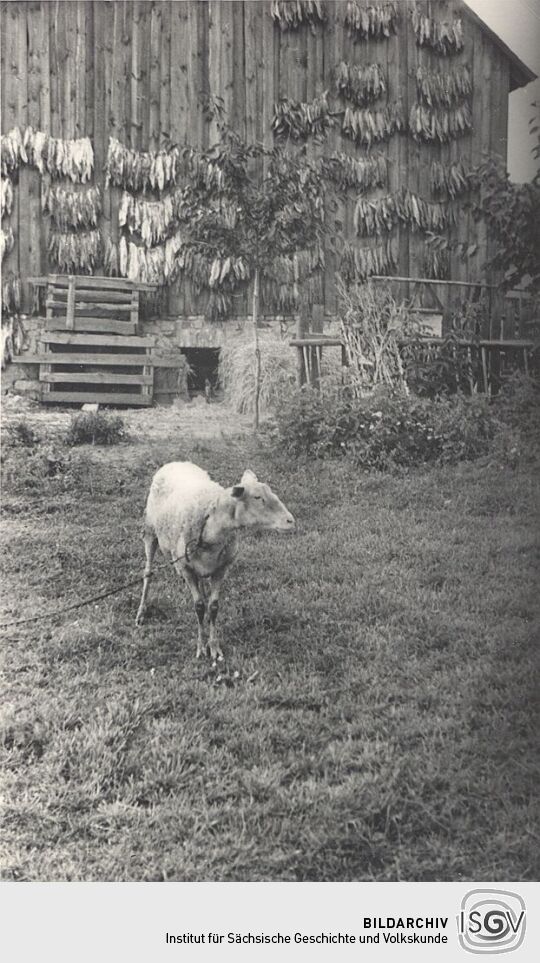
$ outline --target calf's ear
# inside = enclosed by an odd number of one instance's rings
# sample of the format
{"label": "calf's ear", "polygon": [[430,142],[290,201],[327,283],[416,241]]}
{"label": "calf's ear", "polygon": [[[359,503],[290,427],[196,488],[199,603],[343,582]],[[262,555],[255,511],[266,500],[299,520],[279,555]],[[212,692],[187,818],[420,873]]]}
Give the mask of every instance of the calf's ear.
{"label": "calf's ear", "polygon": [[249,469],[246,469],[243,474],[241,480],[241,484],[245,484],[251,482],[257,482],[257,477],[254,472]]}
{"label": "calf's ear", "polygon": [[236,485],[234,486],[233,486],[231,491],[232,497],[237,498],[241,498],[243,495],[245,490],[243,485]]}

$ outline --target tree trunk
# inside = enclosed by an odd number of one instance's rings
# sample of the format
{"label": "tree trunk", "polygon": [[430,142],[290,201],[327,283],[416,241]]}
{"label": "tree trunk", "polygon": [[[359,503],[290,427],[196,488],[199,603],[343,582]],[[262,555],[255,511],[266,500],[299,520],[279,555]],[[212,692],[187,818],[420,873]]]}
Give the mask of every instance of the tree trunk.
{"label": "tree trunk", "polygon": [[259,404],[261,385],[261,359],[259,343],[258,330],[259,294],[259,269],[256,267],[254,278],[252,301],[252,318],[255,362],[255,387],[254,410],[254,429],[257,430],[259,426]]}

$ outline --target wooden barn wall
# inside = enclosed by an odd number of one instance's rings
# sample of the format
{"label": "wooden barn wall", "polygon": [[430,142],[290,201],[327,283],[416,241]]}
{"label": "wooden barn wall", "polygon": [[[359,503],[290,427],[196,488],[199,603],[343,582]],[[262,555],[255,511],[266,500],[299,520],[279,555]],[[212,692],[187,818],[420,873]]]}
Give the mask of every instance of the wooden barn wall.
{"label": "wooden barn wall", "polygon": [[[474,22],[464,19],[465,49],[460,55],[445,59],[417,45],[408,16],[403,16],[398,34],[387,40],[353,42],[344,25],[346,0],[327,2],[328,23],[284,32],[271,20],[270,3],[257,0],[199,0],[106,2],[102,0],[2,3],[2,131],[27,124],[58,137],[71,138],[88,135],[95,149],[95,180],[104,190],[103,234],[118,238],[119,189],[105,189],[103,172],[109,135],[136,149],[156,149],[167,137],[180,144],[207,146],[215,135],[215,124],[205,117],[203,98],[222,96],[230,120],[248,140],[272,144],[271,124],[274,102],[282,97],[309,101],[331,85],[331,71],[338,61],[381,63],[388,74],[389,100],[401,98],[406,116],[416,98],[414,71],[419,62],[441,71],[468,62],[473,73],[473,133],[445,146],[418,144],[408,134],[397,134],[384,146],[389,160],[389,192],[405,186],[429,199],[429,170],[432,159],[476,163],[486,153],[506,154],[509,65],[507,59]],[[17,238],[14,249],[4,262],[4,270],[19,272],[23,278],[47,271],[47,221],[40,213],[40,174],[25,165],[20,170],[11,222]],[[477,235],[478,253],[465,262],[453,255],[451,277],[462,280],[481,278],[488,245],[485,229],[472,224],[471,215],[465,212],[451,233],[460,242]],[[398,271],[404,275],[423,275],[424,238],[401,229]],[[177,283],[170,291],[169,312],[180,315],[200,312],[204,300],[193,297],[189,284]],[[362,152],[340,132],[339,122],[322,146],[308,143],[311,156],[338,150],[357,156]],[[421,6],[442,20],[463,14],[458,0],[422,0]],[[325,287],[325,308],[331,313],[336,303],[332,277],[336,257],[329,251]],[[345,234],[351,238],[354,198],[339,201],[339,215]]]}

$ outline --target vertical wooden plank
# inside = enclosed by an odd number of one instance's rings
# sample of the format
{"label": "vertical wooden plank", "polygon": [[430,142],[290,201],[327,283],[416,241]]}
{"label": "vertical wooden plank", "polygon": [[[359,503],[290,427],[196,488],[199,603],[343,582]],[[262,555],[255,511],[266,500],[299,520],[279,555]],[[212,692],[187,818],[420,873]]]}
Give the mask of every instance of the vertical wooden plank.
{"label": "vertical wooden plank", "polygon": [[[403,113],[408,117],[409,106],[407,92],[407,45],[406,38],[408,26],[407,11],[402,10],[397,33],[391,36],[388,42],[386,59],[388,99],[391,103],[403,95],[402,102]],[[395,193],[406,181],[407,145],[407,134],[396,133],[390,140],[386,151],[388,176],[387,193]],[[408,269],[408,233],[398,225],[395,229],[396,234],[397,262],[396,267],[398,276],[406,276]]]}
{"label": "vertical wooden plank", "polygon": [[[197,92],[198,104],[207,99],[210,93],[209,54],[209,4],[206,2],[195,5],[197,21],[197,55],[198,85]],[[210,124],[203,111],[199,109],[197,113],[199,119],[198,136],[200,146],[208,147],[210,140]]]}
{"label": "vertical wooden plank", "polygon": [[111,236],[111,213],[110,190],[105,188],[105,180],[104,169],[108,147],[108,124],[107,120],[108,108],[106,85],[106,34],[108,29],[106,5],[100,0],[93,0],[94,38],[94,52],[93,56],[94,74],[94,94],[93,98],[94,110],[94,147],[95,183],[101,187],[102,195],[103,216],[101,224],[103,236],[106,242]]}
{"label": "vertical wooden plank", "polygon": [[67,303],[66,310],[66,328],[69,330],[73,330],[75,326],[75,277],[71,274],[68,278]]}
{"label": "vertical wooden plank", "polygon": [[[197,115],[201,108],[191,91],[195,89],[192,78],[192,64],[190,42],[189,8],[192,4],[172,2],[170,13],[170,133],[172,142],[190,146],[197,137]],[[168,301],[170,314],[181,315],[186,312],[186,281],[182,278],[169,288]]]}
{"label": "vertical wooden plank", "polygon": [[[54,5],[40,3],[39,8],[39,19],[38,23],[39,39],[39,72],[40,80],[39,95],[40,129],[47,134],[51,134],[51,92],[49,27],[51,12]],[[49,219],[40,214],[39,221],[39,234],[40,256],[39,270],[35,271],[37,274],[46,273],[48,264],[47,254],[49,235]],[[43,181],[40,185],[40,191],[43,186]]]}
{"label": "vertical wooden plank", "polygon": [[[450,277],[455,280],[469,280],[469,264],[458,252],[454,252],[455,245],[467,247],[472,242],[475,231],[475,225],[469,212],[465,210],[463,197],[452,202],[446,197],[446,202],[456,211],[457,223],[448,230],[452,245],[450,257]],[[449,147],[443,145],[440,151],[439,158],[442,163],[462,164],[466,170],[471,166],[472,135],[468,134],[454,140]],[[467,17],[463,17],[464,50],[452,59],[451,70],[466,65],[472,71],[473,53],[474,45],[471,30],[472,25]],[[465,300],[467,292],[464,288],[443,290],[445,307],[451,311]],[[448,14],[452,18],[460,15],[459,11],[453,3]]]}
{"label": "vertical wooden plank", "polygon": [[154,4],[151,9],[150,20],[150,48],[149,123],[149,145],[151,150],[158,150],[160,139],[160,83],[161,79],[160,70],[161,34],[162,25],[161,10],[161,4]]}
{"label": "vertical wooden plank", "polygon": [[39,75],[40,79],[39,90],[40,125],[41,130],[46,133],[50,133],[50,72],[49,49],[49,17],[51,5],[41,3],[39,9],[38,39],[39,41]]}
{"label": "vertical wooden plank", "polygon": [[149,89],[150,67],[150,33],[152,4],[151,0],[142,0],[140,5],[141,15],[141,25],[142,29],[140,33],[141,49],[141,76],[139,86],[139,96],[141,103],[142,127],[142,149],[147,151],[149,147],[150,105]]}
{"label": "vertical wooden plank", "polygon": [[17,67],[16,71],[17,89],[17,121],[23,132],[28,123],[28,58],[27,37],[26,6],[21,6],[17,20],[18,28],[16,47],[16,59]]}
{"label": "vertical wooden plank", "polygon": [[[500,50],[496,49],[490,40],[486,38],[491,49],[490,56],[492,65],[491,86],[490,135],[491,153],[499,157],[506,168],[507,109],[509,90],[509,67],[508,62]],[[493,299],[493,328],[501,338],[514,336],[513,324],[511,319],[505,324],[503,299],[499,296]],[[495,239],[489,234],[487,252],[490,259],[494,256],[496,249]],[[491,283],[500,283],[503,273],[499,270],[491,270]]]}
{"label": "vertical wooden plank", "polygon": [[159,113],[160,131],[160,141],[166,140],[170,135],[170,99],[171,65],[171,0],[166,0],[162,5],[161,47],[160,58],[161,62],[160,77],[160,109]]}
{"label": "vertical wooden plank", "polygon": [[262,98],[262,138],[265,148],[270,149],[273,144],[273,136],[271,128],[275,103],[277,99],[277,61],[276,57],[277,49],[277,39],[273,22],[270,13],[269,3],[260,4],[261,8],[260,16],[262,23],[262,79],[263,83]]}
{"label": "vertical wooden plank", "polygon": [[[240,0],[233,0],[231,7],[232,18],[231,25],[231,47],[230,80],[231,124],[241,137],[245,138],[246,130],[245,95],[246,59],[248,55],[248,51],[244,33],[244,3]],[[255,56],[260,40],[260,35],[255,34],[254,52]]]}
{"label": "vertical wooden plank", "polygon": [[[338,21],[335,38],[336,45],[331,65],[331,69],[341,60],[350,63],[361,62],[368,59],[368,49],[365,43],[355,44],[345,26],[346,5],[345,0],[340,0],[338,10]],[[365,241],[358,242],[354,228],[354,213],[355,199],[353,194],[349,193],[343,207],[344,237],[352,244],[365,244]],[[341,123],[343,119],[341,116],[338,120],[340,131],[338,142],[340,151],[355,158],[365,154],[365,148],[357,146],[352,139],[341,134]]]}
{"label": "vertical wooden plank", "polygon": [[221,41],[219,51],[219,87],[218,92],[224,101],[225,119],[230,123],[232,122],[233,94],[233,15],[237,0],[230,0],[225,3],[220,3],[219,8],[221,27]]}
{"label": "vertical wooden plank", "polygon": [[[24,13],[17,4],[7,4],[6,41],[5,106],[5,113],[2,117],[3,129],[9,130],[14,127],[19,126],[19,98],[20,94],[19,61],[19,31],[25,31],[25,24],[20,23]],[[19,213],[20,185],[14,185],[12,211],[11,215],[7,222],[13,231],[14,237],[14,245],[12,251],[5,256],[2,266],[4,274],[19,272]]]}
{"label": "vertical wooden plank", "polygon": [[77,82],[79,77],[78,66],[79,47],[78,26],[78,2],[65,3],[66,11],[66,39],[67,47],[65,53],[66,97],[66,118],[67,124],[65,128],[64,137],[74,139],[77,135],[77,101],[78,97]]}
{"label": "vertical wooden plank", "polygon": [[140,26],[141,16],[139,0],[133,0],[131,27],[131,58],[130,111],[131,130],[130,145],[132,149],[141,149],[142,121],[139,97],[139,85],[141,68],[140,61],[141,56],[140,49]]}
{"label": "vertical wooden plank", "polygon": [[[339,269],[339,249],[346,238],[346,199],[337,192],[335,210],[329,211],[327,215],[330,229],[340,236],[340,244],[337,249],[335,244],[327,243],[325,253],[326,265],[324,289],[326,311],[334,315],[337,309],[335,277]],[[324,28],[323,39],[323,68],[325,79],[325,87],[331,82],[332,72],[335,65],[342,58],[343,50],[343,43],[342,4],[335,2],[328,10],[328,21]],[[332,153],[342,150],[342,141],[341,128],[342,116],[335,117],[334,127],[329,133],[324,150],[325,155],[329,157]]]}
{"label": "vertical wooden plank", "polygon": [[88,2],[84,2],[85,30],[85,59],[86,63],[85,80],[85,122],[84,135],[90,137],[93,141],[94,131],[94,71],[95,67],[94,60],[94,8],[92,3]]}
{"label": "vertical wooden plank", "polygon": [[[421,52],[416,43],[416,37],[409,18],[407,18],[407,109],[409,113],[412,105],[416,100],[416,71],[420,61],[422,63]],[[412,191],[418,193],[420,186],[419,181],[421,144],[409,135],[408,139],[407,166],[407,181],[406,186]],[[407,276],[412,277],[422,277],[423,257],[423,240],[416,231],[415,233],[408,227],[409,253]],[[422,9],[422,13],[427,13],[426,9]],[[423,8],[427,5],[423,4]]]}
{"label": "vertical wooden plank", "polygon": [[60,107],[61,96],[60,83],[60,67],[58,34],[60,1],[56,0],[50,7],[49,28],[50,74],[50,132],[53,137],[62,137],[62,123]]}
{"label": "vertical wooden plank", "polygon": [[[196,114],[197,120],[190,116],[189,126],[186,122],[186,138],[191,147],[202,146],[203,141],[200,120],[202,114],[201,95],[200,62],[198,46],[199,38],[199,17],[201,5],[186,4],[187,26],[187,48],[188,46],[186,69],[186,102],[192,105],[192,112]],[[171,121],[172,123],[173,99],[173,80],[174,60],[171,41]],[[173,21],[175,5],[173,1],[171,17]]]}
{"label": "vertical wooden plank", "polygon": [[123,121],[123,114],[122,103],[123,99],[122,78],[122,55],[121,44],[122,24],[124,11],[123,6],[113,2],[112,7],[113,21],[112,25],[111,58],[110,101],[110,108],[109,123],[111,129],[110,133],[121,141],[124,140],[122,125]]}
{"label": "vertical wooden plank", "polygon": [[[8,22],[8,56],[9,72],[6,78],[7,94],[7,129],[14,127],[24,127],[26,120],[21,117],[21,104],[23,97],[23,90],[26,90],[26,56],[22,56],[22,43],[26,33],[26,19],[24,9],[15,5],[10,5],[11,18]],[[12,251],[4,258],[4,272],[10,272],[19,273],[21,269],[20,258],[21,251],[20,244],[20,215],[23,208],[21,202],[21,186],[20,179],[23,168],[19,168],[19,182],[14,191],[12,211],[9,223],[14,233],[14,245]]]}
{"label": "vertical wooden plank", "polygon": [[196,113],[202,108],[194,101],[190,102],[190,85],[188,65],[189,54],[188,3],[173,3],[171,10],[171,53],[170,76],[171,93],[170,102],[170,130],[172,141],[183,145],[191,143],[196,136]]}
{"label": "vertical wooden plank", "polygon": [[[9,23],[7,4],[0,4],[0,55],[2,67],[4,71],[4,65],[7,74],[7,49],[8,21]],[[2,130],[7,115],[6,102],[6,83],[3,75],[0,87],[0,116],[2,123]]]}
{"label": "vertical wooden plank", "polygon": [[[480,149],[478,156],[480,161],[482,155],[489,154],[491,146],[491,120],[490,116],[491,106],[492,60],[491,43],[485,35],[480,38],[481,43],[482,69],[481,95],[482,109],[480,124]],[[488,271],[485,265],[489,256],[489,241],[485,227],[479,236],[480,244],[480,268],[487,281],[491,283],[491,271]]]}
{"label": "vertical wooden plank", "polygon": [[[208,5],[208,71],[209,93],[210,97],[222,96],[220,71],[221,53],[221,16],[222,4],[217,0],[209,0]],[[217,120],[211,119],[209,126],[209,133],[210,143],[215,142],[218,137]]]}
{"label": "vertical wooden plank", "polygon": [[[31,308],[32,292],[26,278],[41,274],[40,224],[41,220],[40,173],[36,170],[26,165],[21,168],[19,175],[19,187],[21,202],[19,210],[19,230],[20,262],[23,302],[24,309],[29,312]],[[41,128],[40,99],[41,61],[40,57],[41,43],[41,14],[38,6],[28,4],[21,12],[26,14],[27,62],[28,69],[27,98],[27,123],[36,130]]]}
{"label": "vertical wooden plank", "polygon": [[262,5],[250,0],[244,3],[245,66],[245,73],[244,80],[245,124],[246,138],[249,143],[257,140],[257,92],[258,66],[256,53],[257,39],[257,31],[259,27],[259,19],[258,14]]}
{"label": "vertical wooden plank", "polygon": [[75,71],[75,137],[82,137],[86,135],[86,44],[85,37],[86,17],[84,0],[77,0],[76,9],[76,48]]}
{"label": "vertical wooden plank", "polygon": [[62,136],[66,139],[75,137],[75,84],[76,68],[75,59],[73,54],[76,46],[76,3],[71,2],[62,4],[62,14],[61,19],[63,23],[61,59],[62,66],[61,76],[63,131]]}

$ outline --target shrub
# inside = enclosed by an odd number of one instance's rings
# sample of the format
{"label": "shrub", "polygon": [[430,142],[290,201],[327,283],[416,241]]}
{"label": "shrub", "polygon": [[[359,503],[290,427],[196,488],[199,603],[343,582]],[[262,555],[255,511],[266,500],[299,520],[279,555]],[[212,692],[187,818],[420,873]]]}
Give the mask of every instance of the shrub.
{"label": "shrub", "polygon": [[82,412],[73,416],[64,441],[69,447],[83,444],[104,445],[112,445],[127,440],[127,434],[122,417],[94,412]]}
{"label": "shrub", "polygon": [[413,396],[383,393],[374,393],[368,397],[357,399],[344,392],[337,392],[331,397],[304,387],[284,399],[278,409],[276,431],[278,445],[287,452],[323,458],[347,455],[364,468],[384,469],[429,464],[450,464],[474,458],[486,453],[498,427],[498,421],[486,398],[468,398],[462,395],[430,401]]}

